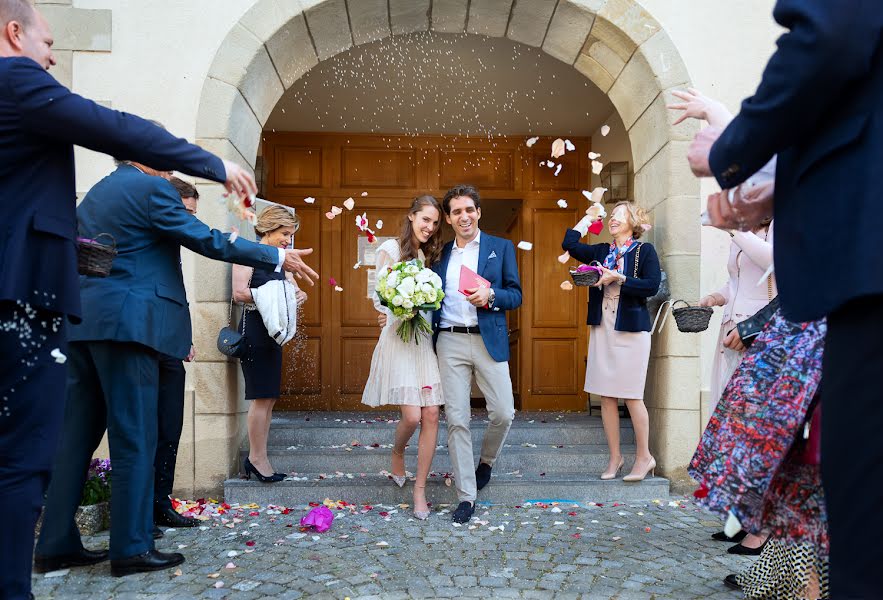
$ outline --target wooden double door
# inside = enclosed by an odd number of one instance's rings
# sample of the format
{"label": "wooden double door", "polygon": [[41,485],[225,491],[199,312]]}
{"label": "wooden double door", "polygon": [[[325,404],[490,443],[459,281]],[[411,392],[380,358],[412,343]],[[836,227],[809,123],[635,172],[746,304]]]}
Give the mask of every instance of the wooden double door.
{"label": "wooden double door", "polygon": [[[302,222],[295,241],[298,248],[314,248],[308,262],[321,273],[318,285],[305,288],[309,296],[300,325],[303,335],[285,347],[281,409],[314,410],[362,410],[360,401],[379,331],[376,312],[369,296],[369,282],[374,278],[373,250],[388,237],[396,237],[414,196],[429,193],[441,200],[446,190],[458,183],[472,183],[482,195],[481,230],[534,245],[531,251],[516,250],[523,291],[523,307],[508,314],[512,358],[509,362],[517,405],[522,410],[586,410],[586,394],[582,392],[588,335],[585,324],[586,288],[562,289],[559,284],[568,279],[567,267],[557,260],[564,231],[577,222],[588,204],[580,192],[589,185],[589,138],[571,138],[577,149],[554,161],[563,165],[557,177],[548,165],[551,137],[528,148],[522,138],[471,138],[440,136],[405,137],[356,134],[310,134],[290,132],[264,132],[263,153],[264,175],[263,193],[267,199],[294,207]],[[379,239],[373,246],[356,226],[355,217],[364,213]],[[335,206],[343,210],[331,220],[325,215]],[[343,207],[348,197],[356,203],[352,212]],[[442,225],[447,239],[454,237],[449,225]],[[566,199],[568,208],[559,208],[558,199]]]}

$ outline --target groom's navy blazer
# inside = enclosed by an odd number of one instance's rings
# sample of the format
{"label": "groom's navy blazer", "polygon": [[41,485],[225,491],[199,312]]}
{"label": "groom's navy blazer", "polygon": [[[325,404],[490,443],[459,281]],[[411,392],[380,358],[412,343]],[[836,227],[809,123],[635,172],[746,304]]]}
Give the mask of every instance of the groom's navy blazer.
{"label": "groom's navy blazer", "polygon": [[69,340],[74,341],[101,341],[136,342],[182,360],[189,353],[191,342],[191,322],[181,270],[180,253],[181,246],[213,259],[239,263],[261,269],[274,270],[280,261],[277,248],[240,239],[231,244],[227,235],[210,228],[186,210],[176,189],[167,180],[145,174],[133,166],[123,164],[91,189],[77,209],[80,236],[91,238],[106,232],[115,238],[118,252],[110,275],[104,278],[84,276],[80,277],[83,311],[82,323],[69,327]]}
{"label": "groom's navy blazer", "polygon": [[74,153],[74,144],[109,154],[120,159],[133,160],[160,170],[176,170],[222,183],[227,178],[222,161],[210,153],[136,116],[108,109],[71,92],[30,58],[0,58],[0,221],[0,301],[16,301],[70,316],[74,321],[80,317],[80,288],[77,274]]}
{"label": "groom's navy blazer", "polygon": [[[519,308],[522,302],[522,292],[514,247],[511,241],[482,232],[480,239],[478,267],[478,274],[489,281],[495,294],[495,301],[493,309],[477,308],[478,323],[483,341],[490,356],[498,362],[508,361],[510,355],[508,331],[505,311]],[[432,268],[441,278],[444,289],[447,271],[454,240],[444,246],[440,260]],[[440,323],[441,310],[433,312],[433,324],[436,331]]]}
{"label": "groom's navy blazer", "polygon": [[883,293],[883,252],[879,251],[881,203],[880,170],[883,160],[883,6],[880,1],[850,0],[778,0],[774,10],[775,20],[788,30],[780,39],[754,95],[743,102],[740,112],[715,143],[710,156],[711,169],[722,188],[732,188],[744,181],[778,153],[775,194],[776,242],[774,246],[777,283],[783,311],[791,320],[802,321],[818,319],[857,297]]}

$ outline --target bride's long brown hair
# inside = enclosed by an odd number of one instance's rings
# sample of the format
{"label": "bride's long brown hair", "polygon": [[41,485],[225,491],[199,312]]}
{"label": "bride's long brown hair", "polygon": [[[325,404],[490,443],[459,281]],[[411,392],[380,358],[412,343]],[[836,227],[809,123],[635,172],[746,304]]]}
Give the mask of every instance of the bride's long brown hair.
{"label": "bride's long brown hair", "polygon": [[441,227],[442,210],[437,200],[431,195],[423,195],[415,198],[407,215],[403,219],[400,233],[398,239],[402,261],[417,258],[417,254],[412,242],[414,235],[412,222],[409,216],[414,215],[427,206],[434,207],[439,213],[439,225],[427,242],[420,245],[425,257],[425,266],[429,267],[439,260],[442,248]]}

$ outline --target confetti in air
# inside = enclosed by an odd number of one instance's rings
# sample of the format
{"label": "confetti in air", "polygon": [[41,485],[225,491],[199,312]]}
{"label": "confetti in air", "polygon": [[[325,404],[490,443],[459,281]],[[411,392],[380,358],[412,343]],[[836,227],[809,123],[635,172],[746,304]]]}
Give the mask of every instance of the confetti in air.
{"label": "confetti in air", "polygon": [[610,132],[610,127],[607,125],[603,125],[600,130],[602,135],[602,136],[606,137]]}
{"label": "confetti in air", "polygon": [[366,197],[368,196],[368,192],[367,191],[363,191],[362,193],[361,191],[361,197]]}
{"label": "confetti in air", "polygon": [[56,363],[60,364],[64,364],[67,359],[66,355],[61,352],[57,347],[50,352],[51,357],[54,358]]}
{"label": "confetti in air", "polygon": [[562,255],[560,255],[557,259],[559,263],[563,264],[567,263],[570,259],[570,256],[569,251],[565,251]]}
{"label": "confetti in air", "polygon": [[598,159],[601,155],[601,154],[594,152],[590,152],[589,151],[588,156],[590,160],[594,160]]}
{"label": "confetti in air", "polygon": [[560,208],[565,209],[568,207],[567,201],[563,199],[558,199],[557,204]]}
{"label": "confetti in air", "polygon": [[375,227],[379,230],[382,229],[383,225],[383,221],[382,220],[378,220],[376,223]]}
{"label": "confetti in air", "polygon": [[552,142],[551,158],[559,158],[565,154],[565,143],[563,139],[558,138]]}
{"label": "confetti in air", "polygon": [[559,163],[556,168],[554,174],[557,177],[559,174],[563,166],[564,165]]}
{"label": "confetti in air", "polygon": [[315,203],[316,199],[313,197],[306,197],[305,199],[304,197],[304,202],[308,204],[312,204]]}
{"label": "confetti in air", "polygon": [[344,210],[336,206],[333,206],[332,205],[330,213],[331,211],[334,215],[338,215],[342,213],[343,211]]}
{"label": "confetti in air", "polygon": [[517,246],[520,250],[528,251],[532,250],[533,244],[529,242],[525,241],[520,241]]}
{"label": "confetti in air", "polygon": [[569,139],[565,139],[567,140],[564,140],[565,147],[567,151],[574,151],[575,149],[575,145]]}
{"label": "confetti in air", "polygon": [[344,204],[344,206],[347,210],[352,211],[355,205],[355,200],[351,197],[345,200],[343,204]]}
{"label": "confetti in air", "polygon": [[602,170],[604,165],[601,162],[593,160],[591,164],[592,166],[592,170],[593,174],[597,175],[601,173]]}
{"label": "confetti in air", "polygon": [[532,147],[539,139],[538,135],[527,139],[526,144],[527,147]]}

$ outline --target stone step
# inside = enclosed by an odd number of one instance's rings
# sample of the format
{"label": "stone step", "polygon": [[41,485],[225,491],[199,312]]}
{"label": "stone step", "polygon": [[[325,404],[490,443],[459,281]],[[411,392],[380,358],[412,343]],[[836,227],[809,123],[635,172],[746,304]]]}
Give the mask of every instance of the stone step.
{"label": "stone step", "polygon": [[[349,448],[304,446],[272,446],[267,449],[269,457],[275,471],[289,473],[362,473],[375,474],[390,468],[391,451],[388,443],[383,447],[374,448],[362,446]],[[595,474],[602,472],[608,461],[607,445],[593,444],[564,446],[560,448],[548,444],[538,443],[536,447],[506,445],[495,465],[495,472],[502,473],[517,471],[524,473],[556,473],[561,472]],[[432,465],[432,471],[443,473],[452,471],[448,447],[442,446],[437,449]],[[407,448],[405,455],[407,470],[416,470],[416,446],[412,445]],[[626,444],[622,449],[625,461],[624,471],[628,471],[633,464],[635,448]],[[473,444],[474,462],[478,463],[480,444]],[[248,453],[244,448],[240,453],[239,466]]]}
{"label": "stone step", "polygon": [[[391,443],[399,414],[390,412],[376,413],[322,413],[288,412],[274,416],[268,442],[271,446],[323,446],[348,445],[355,441],[364,446],[375,444],[385,445]],[[606,443],[600,418],[582,413],[519,413],[514,420],[506,442],[516,446],[525,443],[541,443],[571,445],[576,444],[602,444]],[[474,441],[480,443],[488,424],[486,413],[477,411],[470,426]],[[623,419],[620,426],[622,443],[634,444],[634,433],[629,419]],[[446,420],[442,417],[439,428],[439,439],[443,442],[446,438]]]}
{"label": "stone step", "polygon": [[[639,483],[626,483],[619,480],[604,481],[579,473],[559,473],[552,476],[526,475],[519,477],[504,474],[494,475],[490,484],[478,494],[478,502],[512,506],[538,501],[557,501],[584,504],[591,502],[607,503],[617,501],[624,502],[667,498],[669,494],[669,481],[659,477],[649,478]],[[227,502],[270,504],[285,506],[305,505],[311,502],[321,502],[326,498],[361,504],[378,504],[395,505],[401,503],[411,503],[412,482],[406,483],[404,488],[398,488],[387,476],[369,475],[352,479],[333,477],[321,479],[314,475],[305,475],[307,481],[287,481],[271,484],[263,484],[252,480],[230,479],[225,482],[225,498]],[[427,481],[427,498],[436,505],[444,503],[456,504],[456,488],[446,484],[443,478],[436,476]]]}

